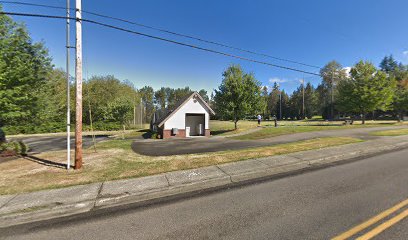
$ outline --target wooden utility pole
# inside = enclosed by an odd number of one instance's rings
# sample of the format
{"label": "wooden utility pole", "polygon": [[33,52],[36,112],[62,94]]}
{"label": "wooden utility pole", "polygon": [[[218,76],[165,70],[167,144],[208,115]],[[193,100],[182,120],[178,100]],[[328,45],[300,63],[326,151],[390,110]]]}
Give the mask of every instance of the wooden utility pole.
{"label": "wooden utility pole", "polygon": [[70,47],[71,49],[70,42],[70,0],[66,0],[66,12],[67,16],[66,29],[66,66],[67,96],[67,117],[66,115],[67,121],[67,169],[70,169],[70,164],[71,155],[70,150],[71,152],[70,139],[70,88],[70,76],[69,72],[70,68],[69,69],[70,63]]}
{"label": "wooden utility pole", "polygon": [[82,18],[81,0],[76,0],[76,73],[76,118],[75,141],[75,164],[74,168],[79,170],[82,166],[82,107],[82,22],[81,18]]}

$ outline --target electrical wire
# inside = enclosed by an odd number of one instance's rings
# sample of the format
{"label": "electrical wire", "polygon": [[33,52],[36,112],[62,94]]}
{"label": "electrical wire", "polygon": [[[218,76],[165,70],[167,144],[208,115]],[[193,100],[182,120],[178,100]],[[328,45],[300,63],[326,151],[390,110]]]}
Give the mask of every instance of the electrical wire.
{"label": "electrical wire", "polygon": [[256,63],[270,66],[283,69],[299,72],[311,75],[320,76],[320,74],[315,73],[295,68],[279,65],[257,60],[252,59],[215,50],[198,46],[193,45],[169,39],[139,32],[108,24],[88,19],[79,19],[71,17],[69,18],[65,16],[46,15],[42,14],[21,13],[13,12],[0,12],[0,14],[5,15],[17,16],[36,17],[43,18],[64,19],[68,19],[76,21],[79,20],[83,22],[86,22],[101,26],[126,32],[146,37],[179,45],[192,48],[225,56],[238,59]]}
{"label": "electrical wire", "polygon": [[16,1],[0,1],[0,3],[11,4],[21,5],[30,6],[42,7],[49,8],[59,9],[66,10],[66,7],[57,6],[49,5],[39,4],[31,3]]}
{"label": "electrical wire", "polygon": [[[100,17],[114,20],[126,23],[153,30],[173,35],[191,39],[206,43],[215,45],[230,49],[248,53],[277,60],[282,61],[288,62],[296,64],[314,68],[321,69],[321,67],[314,65],[304,63],[283,58],[276,57],[266,54],[245,49],[228,45],[221,43],[185,34],[179,33],[161,28],[151,26],[144,24],[139,23],[121,18],[115,17],[89,11],[83,10],[81,12],[88,14]],[[39,4],[30,3],[17,1],[0,1],[0,3],[13,4],[30,6],[43,7],[57,9],[61,9],[66,10],[66,8],[64,7]],[[77,9],[71,8],[71,10],[75,11]]]}

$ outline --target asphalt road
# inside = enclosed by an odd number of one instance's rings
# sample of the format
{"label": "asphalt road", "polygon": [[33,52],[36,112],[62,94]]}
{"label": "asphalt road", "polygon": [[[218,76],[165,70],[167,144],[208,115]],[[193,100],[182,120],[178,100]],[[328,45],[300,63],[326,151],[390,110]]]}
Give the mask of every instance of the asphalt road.
{"label": "asphalt road", "polygon": [[[143,207],[129,207],[115,211],[101,211],[94,214],[66,219],[53,220],[0,230],[1,239],[202,239],[330,239],[366,221],[381,212],[392,207],[408,198],[408,150],[403,150],[357,161],[275,180],[264,181],[230,189],[200,195],[175,201]],[[408,239],[408,217],[377,235],[375,239]],[[408,209],[408,203],[403,208],[360,231],[352,239],[365,234],[382,224],[386,224],[393,217]]]}
{"label": "asphalt road", "polygon": [[[62,150],[66,149],[67,141],[65,136],[46,136],[48,137],[40,136],[26,137],[13,138],[10,140],[21,140],[29,146],[29,153],[38,153],[52,151]],[[83,136],[83,146],[86,148],[92,146],[92,136]],[[95,135],[96,142],[108,139],[108,135]],[[75,138],[71,136],[71,147],[74,148],[75,146]]]}

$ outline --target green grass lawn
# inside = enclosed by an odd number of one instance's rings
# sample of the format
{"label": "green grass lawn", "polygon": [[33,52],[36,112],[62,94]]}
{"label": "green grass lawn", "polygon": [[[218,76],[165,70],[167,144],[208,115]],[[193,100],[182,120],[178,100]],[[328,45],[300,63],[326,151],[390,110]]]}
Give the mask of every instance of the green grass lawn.
{"label": "green grass lawn", "polygon": [[408,129],[396,129],[394,130],[389,130],[379,131],[371,133],[372,135],[377,136],[397,136],[408,135]]}
{"label": "green grass lawn", "polygon": [[307,132],[334,129],[338,129],[341,127],[335,126],[281,126],[276,128],[274,127],[270,127],[264,128],[259,131],[240,136],[232,137],[233,139],[242,140],[251,140],[262,139],[277,136],[295,133]]}
{"label": "green grass lawn", "polygon": [[[354,121],[353,125],[348,126],[344,126],[342,121],[325,121],[318,117],[315,117],[309,120],[289,121],[285,120],[277,122],[280,127],[273,130],[262,130],[255,133],[239,137],[236,139],[258,139],[275,136],[293,133],[325,130],[334,129],[364,127],[385,126],[398,125],[397,121],[376,121],[368,120],[365,125],[361,125],[361,121]],[[215,136],[226,136],[244,132],[258,127],[257,121],[242,120],[238,121],[238,129],[234,131],[234,123],[230,121],[211,120],[210,123],[211,134]],[[262,121],[261,126],[270,128],[274,127],[274,121]]]}
{"label": "green grass lawn", "polygon": [[[211,120],[210,123],[211,135],[229,135],[243,132],[257,127],[258,125],[256,121],[242,120],[238,121],[238,128],[236,131],[234,128],[234,122],[230,121]],[[267,123],[264,122],[260,125],[265,126]]]}
{"label": "green grass lawn", "polygon": [[290,125],[275,127],[269,126],[262,129],[258,131],[240,136],[232,137],[233,139],[242,140],[252,140],[263,139],[283,135],[297,133],[330,130],[338,130],[354,128],[363,128],[374,127],[385,126],[389,125],[390,126],[394,125],[394,123],[385,124],[385,123],[378,124],[374,123],[366,124],[367,125],[355,124],[346,126],[344,125],[333,125],[335,124],[327,125]]}

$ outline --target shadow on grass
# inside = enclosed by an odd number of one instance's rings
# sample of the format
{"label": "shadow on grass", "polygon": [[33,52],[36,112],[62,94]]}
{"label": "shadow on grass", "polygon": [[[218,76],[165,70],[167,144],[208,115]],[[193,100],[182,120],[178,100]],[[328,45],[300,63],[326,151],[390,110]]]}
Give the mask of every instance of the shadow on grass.
{"label": "shadow on grass", "polygon": [[[59,168],[66,169],[67,165],[63,163],[54,162],[49,160],[39,158],[31,155],[28,155],[23,157],[24,159],[32,161],[38,163],[42,165],[53,167]],[[73,167],[72,165],[71,167]]]}
{"label": "shadow on grass", "polygon": [[215,136],[218,135],[230,132],[231,132],[235,131],[232,129],[228,130],[217,130],[211,131],[211,135]]}
{"label": "shadow on grass", "polygon": [[150,130],[148,129],[143,129],[141,130],[136,131],[138,132],[150,132]]}

